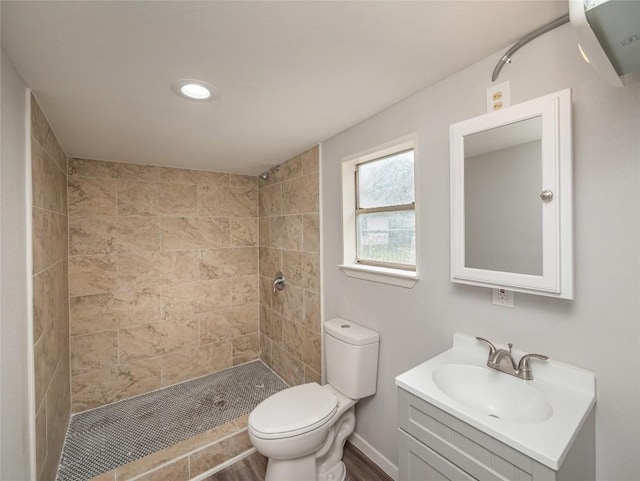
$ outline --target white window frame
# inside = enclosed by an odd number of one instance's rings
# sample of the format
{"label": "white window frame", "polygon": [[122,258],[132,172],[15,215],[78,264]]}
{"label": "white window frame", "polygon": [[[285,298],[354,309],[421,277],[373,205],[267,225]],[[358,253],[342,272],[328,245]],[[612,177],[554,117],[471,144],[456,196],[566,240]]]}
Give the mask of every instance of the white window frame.
{"label": "white window frame", "polygon": [[[408,288],[412,288],[419,279],[420,242],[418,188],[418,161],[417,134],[413,134],[358,153],[342,158],[343,245],[343,263],[339,266],[347,276],[360,279]],[[356,193],[356,186],[354,180],[357,165],[399,153],[408,150],[414,150],[414,156],[415,227],[416,237],[416,264],[415,271],[402,268],[376,266],[357,262]]]}

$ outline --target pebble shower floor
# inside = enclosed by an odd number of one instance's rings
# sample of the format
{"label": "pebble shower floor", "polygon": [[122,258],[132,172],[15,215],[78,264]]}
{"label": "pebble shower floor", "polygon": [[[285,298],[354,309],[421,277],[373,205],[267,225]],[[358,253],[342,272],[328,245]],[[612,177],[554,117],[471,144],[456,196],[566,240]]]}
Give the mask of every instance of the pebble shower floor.
{"label": "pebble shower floor", "polygon": [[264,399],[289,386],[260,361],[255,361],[206,376],[74,415],[71,418],[64,445],[56,481],[83,481],[143,457],[247,414]]}

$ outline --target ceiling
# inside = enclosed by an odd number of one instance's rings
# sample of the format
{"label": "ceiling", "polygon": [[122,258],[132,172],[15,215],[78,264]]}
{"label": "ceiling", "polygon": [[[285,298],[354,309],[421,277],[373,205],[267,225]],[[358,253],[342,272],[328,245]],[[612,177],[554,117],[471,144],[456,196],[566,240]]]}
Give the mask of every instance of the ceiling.
{"label": "ceiling", "polygon": [[[1,1],[1,45],[38,100],[68,156],[127,162],[253,174],[279,163],[390,106],[404,98],[517,41],[524,34],[568,12],[567,1],[386,1],[372,2],[116,1]],[[221,96],[216,103],[189,102],[171,92],[171,81],[187,78],[201,79],[216,86]]]}

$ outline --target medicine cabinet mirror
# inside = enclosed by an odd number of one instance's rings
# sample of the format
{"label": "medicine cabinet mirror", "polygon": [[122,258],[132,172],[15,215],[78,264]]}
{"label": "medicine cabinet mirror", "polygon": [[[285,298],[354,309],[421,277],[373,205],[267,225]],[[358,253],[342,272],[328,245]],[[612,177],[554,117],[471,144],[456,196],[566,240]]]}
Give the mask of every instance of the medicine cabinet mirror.
{"label": "medicine cabinet mirror", "polygon": [[454,124],[450,127],[451,157],[451,261],[452,281],[462,283],[569,299],[573,299],[571,97],[569,89]]}

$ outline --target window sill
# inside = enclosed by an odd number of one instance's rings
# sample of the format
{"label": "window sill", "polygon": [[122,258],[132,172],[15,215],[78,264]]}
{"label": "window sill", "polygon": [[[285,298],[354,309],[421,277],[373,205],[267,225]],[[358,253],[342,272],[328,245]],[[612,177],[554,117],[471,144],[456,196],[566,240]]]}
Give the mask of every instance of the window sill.
{"label": "window sill", "polygon": [[392,285],[405,288],[413,288],[419,278],[417,272],[407,271],[396,269],[372,266],[368,266],[356,264],[344,264],[339,266],[348,277],[356,278],[370,281]]}

